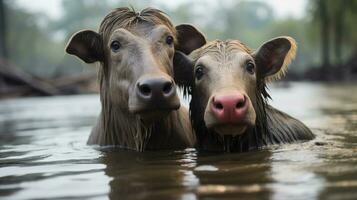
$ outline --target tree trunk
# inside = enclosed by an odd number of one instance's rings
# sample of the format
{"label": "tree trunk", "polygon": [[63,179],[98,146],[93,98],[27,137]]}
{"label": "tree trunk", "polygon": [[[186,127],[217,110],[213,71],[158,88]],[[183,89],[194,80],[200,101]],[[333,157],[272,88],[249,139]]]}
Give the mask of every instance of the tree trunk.
{"label": "tree trunk", "polygon": [[3,59],[7,57],[6,40],[6,24],[5,15],[5,5],[4,0],[0,0],[0,59]]}
{"label": "tree trunk", "polygon": [[335,53],[336,61],[338,65],[341,65],[342,57],[342,40],[344,32],[344,18],[346,10],[345,2],[339,2],[339,6],[337,9],[335,20],[335,41],[334,39],[335,47],[334,49]]}
{"label": "tree trunk", "polygon": [[320,31],[321,37],[321,48],[322,64],[324,68],[328,68],[330,65],[330,59],[329,55],[330,45],[329,40],[330,36],[329,27],[329,19],[327,10],[326,1],[324,0],[319,0],[318,3],[320,17],[321,29],[321,33]]}

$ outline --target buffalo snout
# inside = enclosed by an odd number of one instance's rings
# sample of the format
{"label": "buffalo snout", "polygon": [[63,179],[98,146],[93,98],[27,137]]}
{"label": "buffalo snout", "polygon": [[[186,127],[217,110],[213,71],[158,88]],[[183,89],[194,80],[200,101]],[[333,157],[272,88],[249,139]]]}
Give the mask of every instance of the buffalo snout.
{"label": "buffalo snout", "polygon": [[177,110],[180,106],[180,102],[176,90],[176,86],[173,80],[169,77],[162,76],[156,77],[152,77],[144,76],[136,82],[134,91],[137,99],[138,105],[141,105],[133,112],[139,113],[143,113],[153,111],[155,110],[159,112],[162,111]]}
{"label": "buffalo snout", "polygon": [[161,78],[157,78],[153,79],[148,79],[137,83],[137,87],[136,90],[138,97],[139,98],[140,98],[144,101],[152,101],[169,99],[176,95],[176,91],[172,80],[168,80]]}
{"label": "buffalo snout", "polygon": [[244,118],[246,114],[248,109],[247,98],[246,96],[240,93],[235,93],[237,94],[225,95],[218,95],[213,97],[211,101],[211,109],[213,114],[219,122],[224,124],[226,123],[235,124],[233,123],[238,123]]}

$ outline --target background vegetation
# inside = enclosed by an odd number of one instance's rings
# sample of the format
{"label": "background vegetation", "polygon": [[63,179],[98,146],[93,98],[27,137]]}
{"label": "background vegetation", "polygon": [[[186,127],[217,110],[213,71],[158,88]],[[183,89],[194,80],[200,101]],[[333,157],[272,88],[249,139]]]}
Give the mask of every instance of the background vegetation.
{"label": "background vegetation", "polygon": [[[299,45],[298,58],[293,63],[290,71],[292,75],[303,77],[324,78],[313,74],[325,72],[332,74],[337,71],[341,71],[342,77],[347,77],[356,70],[357,40],[357,0],[313,0],[308,2],[306,15],[301,18],[278,18],[271,7],[262,1],[243,1],[218,1],[211,5],[205,4],[201,1],[184,1],[174,8],[168,7],[155,0],[155,6],[169,14],[175,24],[184,23],[193,23],[206,34],[209,39],[238,39],[253,48],[257,48],[262,42],[280,35],[289,35],[295,38]],[[34,13],[23,9],[16,0],[0,0],[1,29],[0,34],[0,56],[5,58],[27,72],[38,77],[53,78],[76,74],[88,70],[95,70],[86,66],[78,60],[64,54],[64,47],[70,35],[81,29],[92,29],[97,30],[100,22],[111,9],[121,6],[129,6],[128,2],[107,0],[62,0],[61,4],[63,13],[59,19],[52,19],[42,13]],[[139,9],[152,5],[153,1],[129,1],[132,6]]]}

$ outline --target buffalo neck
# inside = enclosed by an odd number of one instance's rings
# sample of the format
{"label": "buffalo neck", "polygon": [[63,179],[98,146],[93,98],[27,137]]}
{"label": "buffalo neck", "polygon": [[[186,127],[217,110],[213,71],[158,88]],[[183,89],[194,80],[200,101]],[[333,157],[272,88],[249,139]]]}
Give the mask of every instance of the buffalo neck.
{"label": "buffalo neck", "polygon": [[139,151],[143,151],[148,148],[153,149],[157,148],[164,147],[169,139],[172,132],[172,119],[176,113],[176,111],[173,111],[165,117],[159,120],[156,120],[150,123],[145,123],[141,118],[125,109],[108,104],[109,105],[103,105],[100,120],[101,126],[105,135],[104,139],[106,144],[111,144],[117,146],[121,148],[134,150]]}

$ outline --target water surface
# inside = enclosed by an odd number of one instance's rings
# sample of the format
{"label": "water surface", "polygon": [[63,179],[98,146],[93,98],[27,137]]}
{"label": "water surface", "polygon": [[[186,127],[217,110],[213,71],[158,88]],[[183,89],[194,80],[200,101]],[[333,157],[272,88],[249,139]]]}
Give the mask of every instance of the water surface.
{"label": "water surface", "polygon": [[317,136],[315,140],[306,143],[276,146],[254,152],[230,154],[200,154],[193,149],[178,151],[147,152],[141,153],[111,149],[98,149],[85,144],[92,126],[100,110],[99,96],[93,95],[16,99],[0,101],[0,199],[156,199],[248,199],[357,199],[357,85],[331,85],[304,83],[292,83],[292,84],[271,88],[272,99],[271,104],[301,120],[309,126]]}

